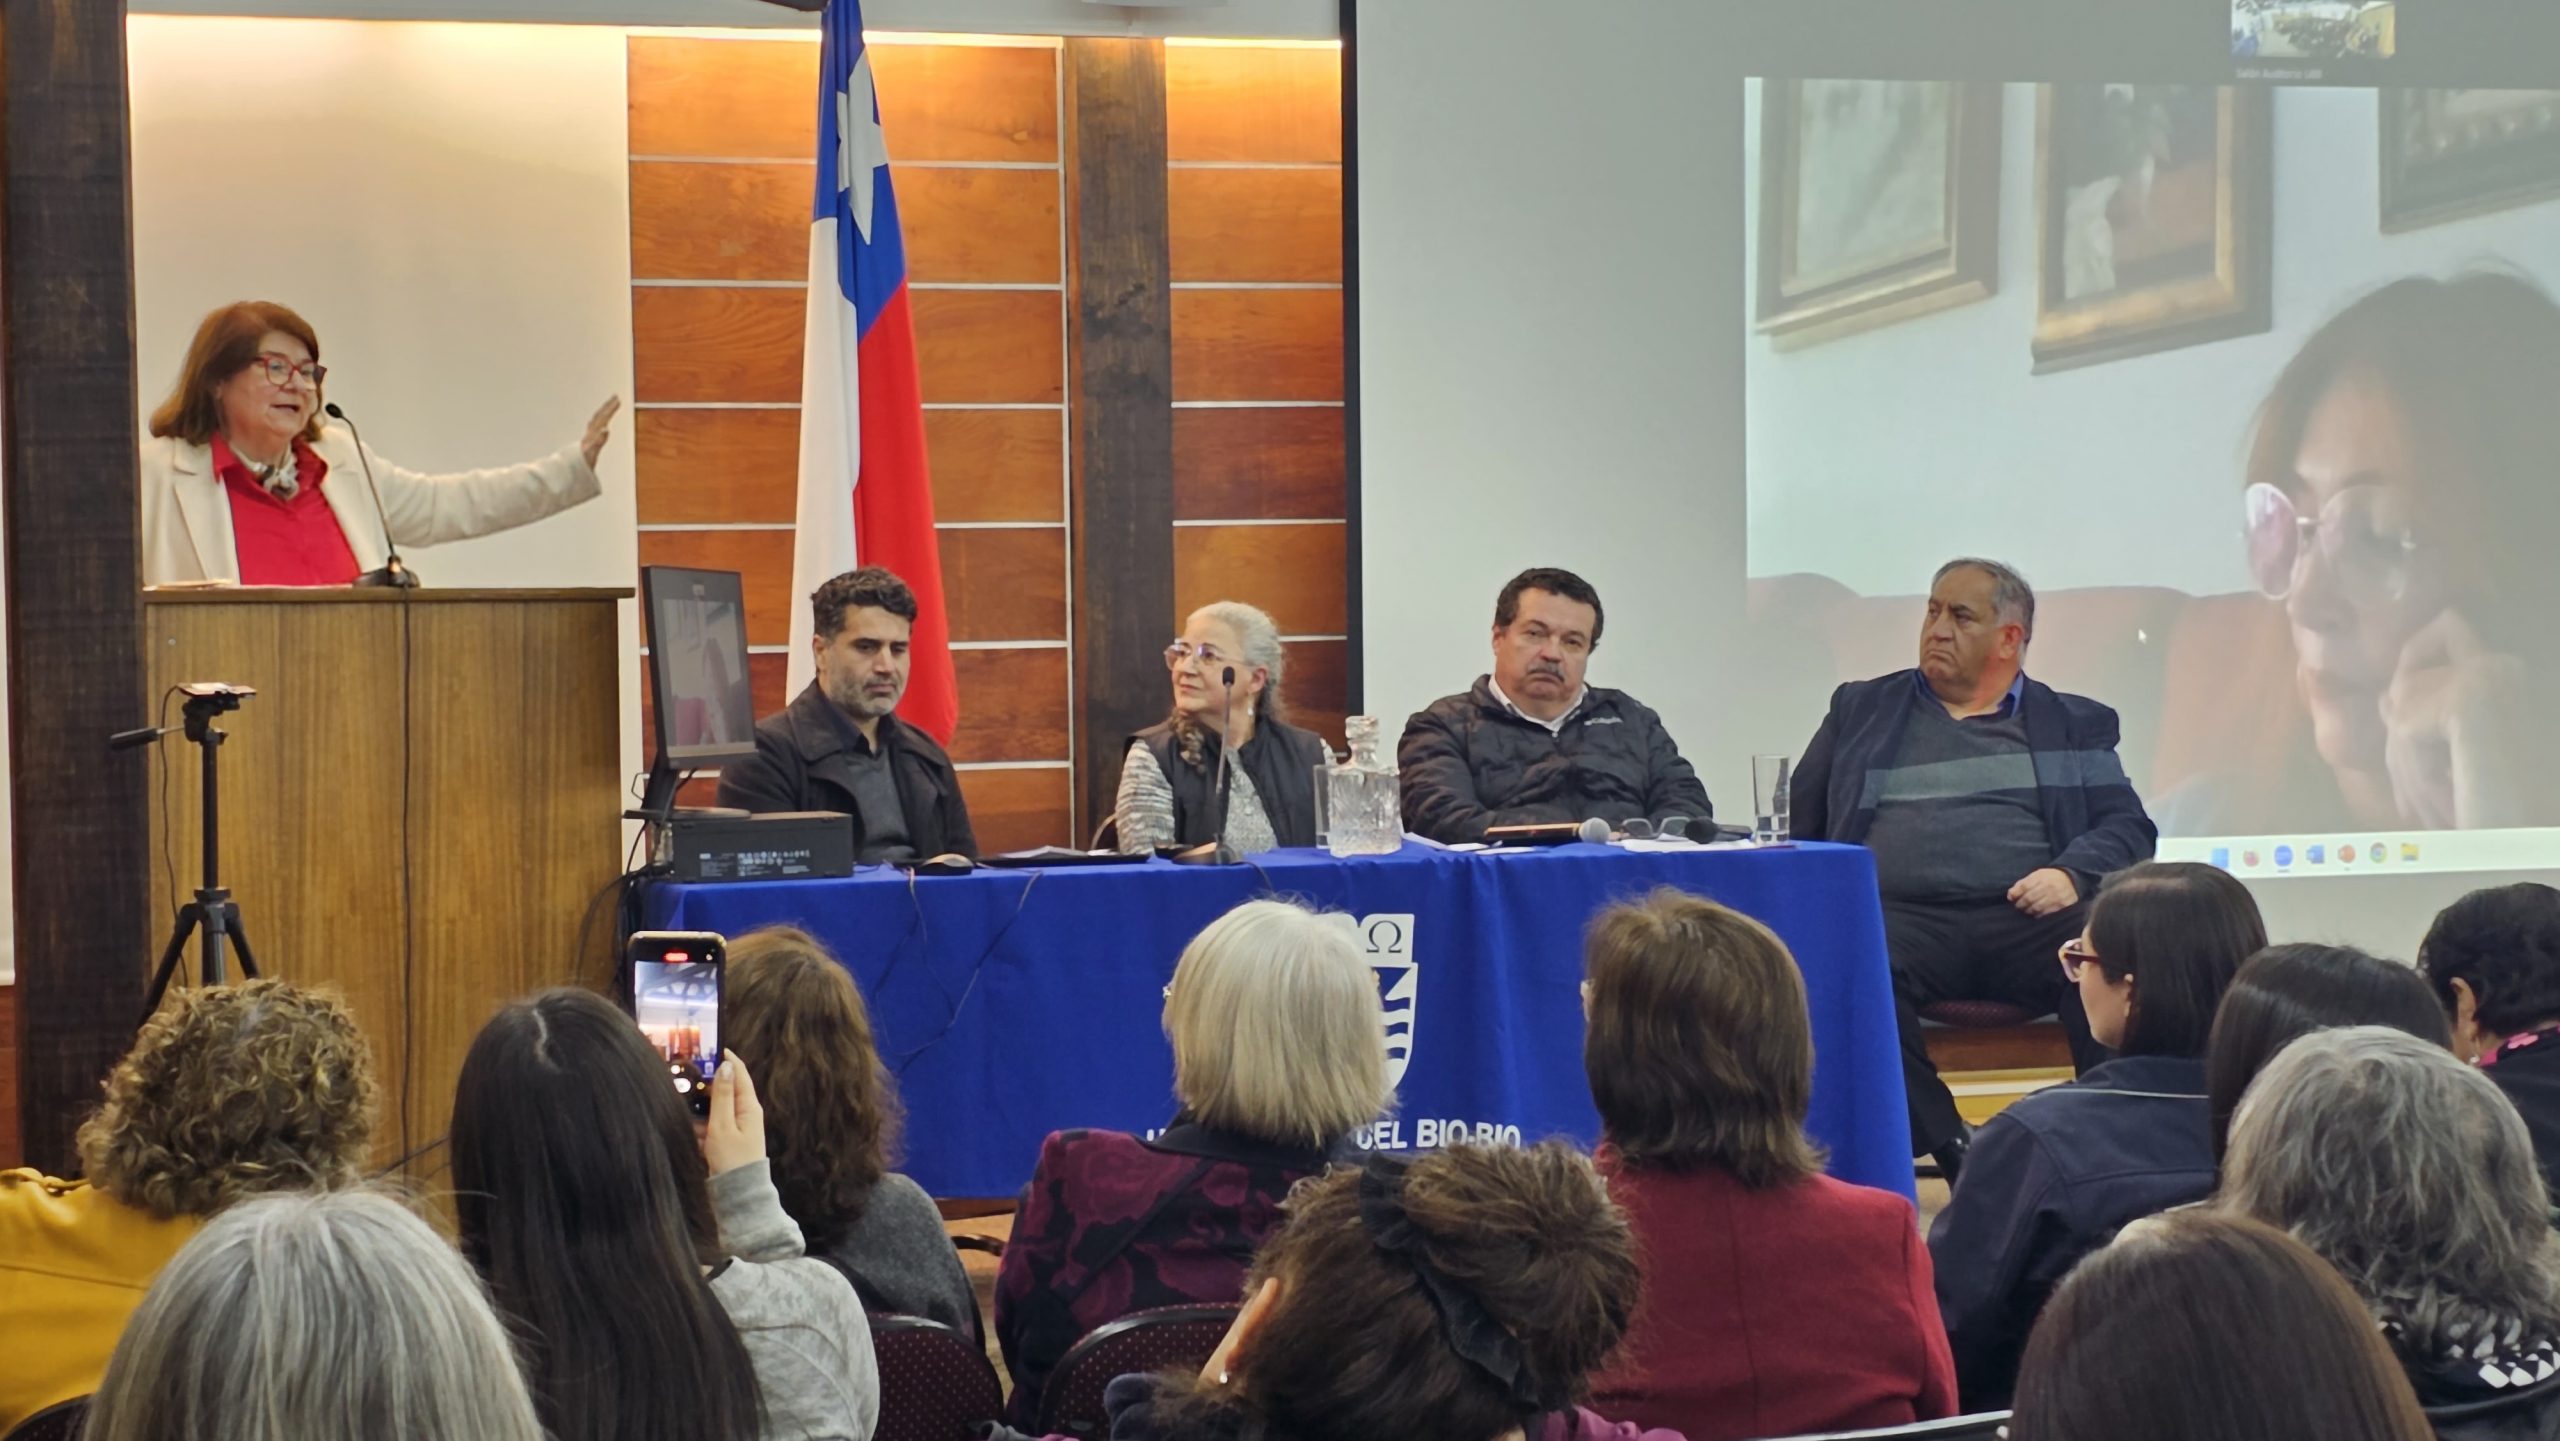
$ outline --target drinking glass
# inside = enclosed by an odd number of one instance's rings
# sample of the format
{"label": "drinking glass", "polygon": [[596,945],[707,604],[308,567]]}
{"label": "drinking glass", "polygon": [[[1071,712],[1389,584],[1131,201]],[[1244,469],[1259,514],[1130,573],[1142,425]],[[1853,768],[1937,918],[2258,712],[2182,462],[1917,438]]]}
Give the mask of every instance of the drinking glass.
{"label": "drinking glass", "polygon": [[1790,840],[1790,792],[1792,781],[1792,759],[1783,755],[1755,755],[1752,760],[1755,825],[1754,838],[1756,844],[1784,844]]}

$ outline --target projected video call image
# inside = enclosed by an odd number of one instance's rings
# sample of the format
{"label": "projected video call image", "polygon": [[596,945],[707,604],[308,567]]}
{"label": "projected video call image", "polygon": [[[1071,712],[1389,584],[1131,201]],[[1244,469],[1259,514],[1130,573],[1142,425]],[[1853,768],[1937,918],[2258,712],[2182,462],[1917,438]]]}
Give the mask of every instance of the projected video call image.
{"label": "projected video call image", "polygon": [[2397,6],[2394,0],[2231,0],[2232,54],[2238,59],[2336,61],[2390,59],[2397,51]]}
{"label": "projected video call image", "polygon": [[[1755,653],[1769,682],[1812,718],[1833,684],[1911,664],[1931,572],[1946,558],[1980,553],[2016,564],[2039,590],[2027,672],[2121,712],[2124,761],[2166,838],[2560,827],[2560,755],[2544,737],[2560,695],[2560,92],[1764,80],[1746,86],[1748,547]],[[2261,4],[2262,24],[2388,6]]]}

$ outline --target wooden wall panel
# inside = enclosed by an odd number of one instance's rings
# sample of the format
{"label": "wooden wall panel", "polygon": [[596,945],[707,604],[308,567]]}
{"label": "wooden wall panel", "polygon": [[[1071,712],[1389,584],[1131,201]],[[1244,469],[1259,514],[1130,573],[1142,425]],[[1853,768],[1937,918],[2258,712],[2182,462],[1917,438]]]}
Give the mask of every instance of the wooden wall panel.
{"label": "wooden wall panel", "polygon": [[644,525],[746,523],[790,523],[796,515],[799,417],[796,409],[701,410],[641,408],[633,415],[638,523]]}
{"label": "wooden wall panel", "polygon": [[[944,530],[939,535],[953,640],[961,642],[1004,642],[1067,639],[1066,534],[1062,527]],[[964,691],[961,707],[967,710],[972,703]]]}
{"label": "wooden wall panel", "polygon": [[[1059,177],[1053,169],[892,168],[912,282],[928,283],[1059,284],[1062,270]],[[805,242],[808,206],[805,196],[801,205],[801,231]]]}
{"label": "wooden wall panel", "polygon": [[[1348,643],[1344,641],[1299,641],[1285,645],[1287,700],[1295,723],[1325,736],[1338,752],[1344,748],[1343,723],[1348,694]],[[1389,727],[1391,745],[1403,722],[1399,716]]]}
{"label": "wooden wall panel", "polygon": [[1062,648],[1041,649],[963,650],[953,655],[963,703],[960,725],[949,750],[955,762],[1014,762],[1065,758],[1068,752],[1069,652]]}
{"label": "wooden wall panel", "polygon": [[1168,225],[1173,279],[1177,282],[1339,283],[1343,279],[1342,176],[1340,169],[1175,169],[1169,174]]}
{"label": "wooden wall panel", "polygon": [[641,565],[665,565],[741,572],[750,645],[789,644],[790,596],[793,532],[787,529],[742,530],[644,531],[639,536],[638,558]]}
{"label": "wooden wall panel", "polygon": [[802,346],[806,300],[804,290],[708,287],[637,287],[633,294],[635,399],[640,406],[656,403],[747,402],[797,404],[801,398]]}
{"label": "wooden wall panel", "polygon": [[1186,615],[1201,606],[1224,598],[1252,603],[1270,613],[1284,635],[1337,635],[1346,633],[1345,527],[1338,524],[1190,525],[1175,530],[1175,583],[1177,614]]}
{"label": "wooden wall panel", "polygon": [[1064,347],[1061,299],[1056,291],[921,290],[912,292],[920,376],[926,404],[1058,404],[1064,401]]}
{"label": "wooden wall panel", "polygon": [[781,159],[815,157],[819,47],[812,37],[754,41],[636,36],[629,41],[630,148],[633,155]]}
{"label": "wooden wall panel", "polygon": [[941,522],[1057,522],[1065,519],[1064,438],[1060,415],[1048,410],[935,410],[926,413],[927,442],[932,465],[937,520]]}
{"label": "wooden wall panel", "polygon": [[1343,53],[1338,46],[1205,46],[1174,44],[1165,49],[1168,151],[1172,161],[1332,164],[1341,162],[1341,74]]}
{"label": "wooden wall panel", "polygon": [[1343,295],[1335,290],[1180,290],[1173,293],[1173,367],[1175,398],[1181,401],[1340,401],[1344,391]]}
{"label": "wooden wall panel", "polygon": [[[876,44],[868,47],[880,102],[883,128],[890,154],[902,161],[1054,163],[1059,159],[1057,49],[1049,46],[942,44]],[[814,75],[802,86],[802,94],[814,94]]]}
{"label": "wooden wall panel", "polygon": [[1082,844],[1089,836],[1072,836],[1069,813],[1070,769],[1060,766],[1029,769],[960,770],[959,779],[982,854],[1034,848],[1044,845]]}
{"label": "wooden wall panel", "polygon": [[1342,518],[1346,504],[1344,411],[1335,407],[1181,409],[1174,416],[1174,468],[1177,520]]}
{"label": "wooden wall panel", "polygon": [[807,163],[711,163],[687,161],[641,161],[630,165],[632,269],[635,280],[806,280],[815,170]]}

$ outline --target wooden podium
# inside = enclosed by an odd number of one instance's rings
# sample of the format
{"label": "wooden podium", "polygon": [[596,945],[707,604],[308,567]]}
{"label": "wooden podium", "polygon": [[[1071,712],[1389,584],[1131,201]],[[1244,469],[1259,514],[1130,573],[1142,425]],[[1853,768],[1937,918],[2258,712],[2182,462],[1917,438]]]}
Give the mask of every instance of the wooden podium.
{"label": "wooden podium", "polygon": [[[157,723],[179,722],[182,681],[224,681],[257,689],[237,712],[219,717],[220,882],[233,891],[262,974],[335,987],[349,1000],[371,1040],[383,1095],[377,1158],[386,1165],[443,1136],[460,1063],[475,1033],[501,1001],[553,984],[603,982],[611,955],[611,914],[600,915],[586,957],[573,954],[586,908],[621,871],[619,602],[630,590],[228,589],[145,591],[147,667]],[[153,957],[200,880],[200,748],[175,732],[135,759],[152,770]],[[202,948],[191,941],[174,986],[194,983]],[[444,1155],[434,1150],[408,1168],[421,1178],[443,1170]]]}

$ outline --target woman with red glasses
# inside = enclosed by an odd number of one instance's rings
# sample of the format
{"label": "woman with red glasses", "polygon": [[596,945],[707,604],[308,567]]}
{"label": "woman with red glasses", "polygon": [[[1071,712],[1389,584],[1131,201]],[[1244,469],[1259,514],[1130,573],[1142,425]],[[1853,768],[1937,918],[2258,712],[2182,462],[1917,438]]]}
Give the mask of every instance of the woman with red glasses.
{"label": "woman with red glasses", "polygon": [[1963,1411],[2006,1409],[2031,1325],[2071,1267],[2132,1220],[2207,1197],[2216,1177],[2204,1056],[2215,1011],[2243,961],[2266,946],[2265,928],[2253,898],[2237,878],[2209,864],[2145,862],[2110,876],[2090,908],[2086,932],[2060,948],[2061,969],[2078,989],[2094,1038],[2117,1054],[2069,1083],[2046,1088],[2015,1102],[1980,1128],[1950,1200],[1930,1230],[1937,1296],[1953,1353]]}
{"label": "woman with red glasses", "polygon": [[595,466],[621,401],[611,398],[588,420],[582,440],[543,459],[501,468],[434,476],[405,469],[362,447],[350,426],[327,420],[317,334],[295,311],[270,302],[238,302],[208,314],[190,345],[177,386],[154,413],[140,458],[145,584],[210,583],[269,585],[413,584],[385,567],[397,549],[471,538],[537,521],[601,494]]}
{"label": "woman with red glasses", "polygon": [[2248,455],[2243,510],[2249,562],[2257,588],[2284,607],[2303,725],[2290,721],[2280,759],[2202,778],[2162,802],[2162,830],[2173,834],[2300,833],[2335,827],[2467,829],[2560,823],[2560,769],[2542,735],[2560,698],[2560,593],[2551,551],[2560,538],[2560,407],[2551,384],[2560,371],[2560,306],[2529,278],[2483,269],[2448,279],[2405,277],[2358,299],[2316,331],[2281,373],[2260,412]]}

